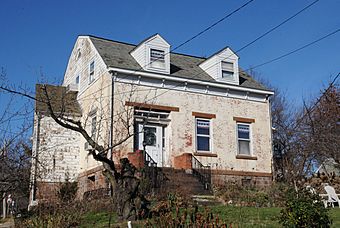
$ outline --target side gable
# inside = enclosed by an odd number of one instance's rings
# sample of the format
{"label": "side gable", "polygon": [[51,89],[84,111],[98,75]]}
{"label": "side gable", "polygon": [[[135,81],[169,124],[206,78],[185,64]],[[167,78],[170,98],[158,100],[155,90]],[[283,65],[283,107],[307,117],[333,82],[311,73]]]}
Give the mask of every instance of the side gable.
{"label": "side gable", "polygon": [[100,75],[107,71],[107,67],[101,56],[92,42],[89,36],[79,36],[76,41],[69,58],[65,73],[64,75],[63,86],[70,86],[76,90],[80,93],[86,89],[88,85],[92,83],[90,79],[90,74],[91,68],[90,66],[93,62],[93,81],[99,78]]}

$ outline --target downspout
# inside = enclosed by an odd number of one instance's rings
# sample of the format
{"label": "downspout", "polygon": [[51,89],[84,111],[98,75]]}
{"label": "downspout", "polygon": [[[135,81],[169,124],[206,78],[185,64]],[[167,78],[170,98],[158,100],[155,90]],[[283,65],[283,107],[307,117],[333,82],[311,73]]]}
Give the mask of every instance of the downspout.
{"label": "downspout", "polygon": [[[113,160],[113,147],[112,149],[113,143],[113,134],[114,116],[114,85],[115,77],[117,73],[115,72],[114,71],[114,76],[111,77],[111,99],[110,116],[110,122],[111,120],[110,127],[110,144],[109,142],[110,148],[110,154],[109,159]],[[113,194],[113,190],[110,181],[109,183],[109,189],[110,189],[109,194],[112,198]]]}
{"label": "downspout", "polygon": [[36,196],[37,186],[37,181],[38,163],[39,146],[40,142],[40,125],[41,117],[39,113],[37,113],[37,126],[36,131],[35,150],[35,157],[33,158],[32,163],[34,171],[33,170],[31,181],[32,181],[31,186],[31,199],[29,205],[28,210],[30,210],[30,206],[34,206],[35,202],[37,201]]}
{"label": "downspout", "polygon": [[274,169],[273,171],[274,166],[274,162],[273,158],[274,154],[274,151],[273,146],[274,148],[273,139],[273,131],[272,120],[271,103],[269,96],[267,99],[268,99],[269,116],[270,120],[270,128],[271,144],[271,167],[272,179],[274,182],[276,178],[274,178]]}

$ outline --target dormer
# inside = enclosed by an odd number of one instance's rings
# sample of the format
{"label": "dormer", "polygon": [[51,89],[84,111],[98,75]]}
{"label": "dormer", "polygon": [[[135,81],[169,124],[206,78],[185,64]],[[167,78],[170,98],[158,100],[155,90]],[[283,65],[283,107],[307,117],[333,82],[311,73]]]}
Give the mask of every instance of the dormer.
{"label": "dormer", "polygon": [[213,55],[207,59],[202,63],[198,66],[201,68],[208,74],[217,81],[219,81],[231,84],[239,85],[239,73],[238,62],[239,58],[228,46],[220,51]]}
{"label": "dormer", "polygon": [[161,73],[170,74],[170,47],[169,43],[165,40],[158,34],[156,34],[147,39],[142,42],[135,48],[130,53],[139,64],[144,70],[149,71]]}

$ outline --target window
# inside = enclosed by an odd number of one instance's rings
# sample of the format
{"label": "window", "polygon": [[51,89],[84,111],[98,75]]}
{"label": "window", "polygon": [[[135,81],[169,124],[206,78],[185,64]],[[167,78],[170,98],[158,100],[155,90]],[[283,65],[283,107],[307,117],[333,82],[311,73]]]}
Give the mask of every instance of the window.
{"label": "window", "polygon": [[165,52],[163,50],[151,49],[150,50],[150,66],[156,68],[165,68]]}
{"label": "window", "polygon": [[78,75],[75,80],[75,82],[78,88],[79,88],[80,76]]}
{"label": "window", "polygon": [[94,77],[94,71],[95,63],[93,60],[90,64],[89,75],[89,85],[92,81],[93,83]]}
{"label": "window", "polygon": [[211,151],[210,134],[211,136],[210,125],[210,120],[206,119],[200,119],[196,118],[196,147],[197,151]]}
{"label": "window", "polygon": [[222,60],[222,78],[231,79],[233,79],[234,72],[234,68],[233,63],[229,62],[223,62]]}
{"label": "window", "polygon": [[97,122],[96,114],[95,116],[94,114],[91,118],[91,138],[94,140],[96,140]]}
{"label": "window", "polygon": [[238,144],[238,153],[242,155],[251,155],[250,144],[251,141],[250,136],[250,125],[248,124],[242,123],[238,123],[237,126]]}

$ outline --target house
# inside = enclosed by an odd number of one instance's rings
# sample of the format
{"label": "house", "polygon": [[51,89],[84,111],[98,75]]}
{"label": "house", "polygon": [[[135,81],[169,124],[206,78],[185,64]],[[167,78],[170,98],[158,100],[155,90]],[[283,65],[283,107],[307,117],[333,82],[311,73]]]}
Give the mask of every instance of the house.
{"label": "house", "polygon": [[[272,180],[272,152],[271,119],[269,97],[274,94],[239,68],[239,56],[235,54],[231,48],[227,47],[206,58],[171,52],[171,45],[157,33],[136,45],[90,36],[79,36],[70,55],[62,86],[38,85],[36,97],[44,99],[42,88],[48,91],[54,103],[56,113],[61,113],[80,120],[87,132],[97,141],[111,149],[108,156],[114,160],[127,156],[138,167],[138,153],[145,150],[149,158],[159,167],[166,167],[191,171],[197,165],[209,167],[213,184],[230,181],[261,186],[269,185]],[[78,181],[80,198],[86,192],[107,187],[101,171],[103,166],[88,155],[89,145],[81,135],[71,130],[66,129],[55,123],[47,111],[46,105],[37,99],[34,121],[33,146],[33,155],[37,158],[33,162],[31,179],[33,183],[30,197],[32,206],[38,201],[53,198],[60,182],[67,180]]]}

